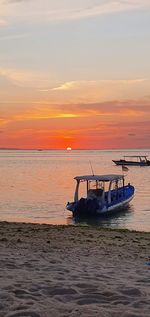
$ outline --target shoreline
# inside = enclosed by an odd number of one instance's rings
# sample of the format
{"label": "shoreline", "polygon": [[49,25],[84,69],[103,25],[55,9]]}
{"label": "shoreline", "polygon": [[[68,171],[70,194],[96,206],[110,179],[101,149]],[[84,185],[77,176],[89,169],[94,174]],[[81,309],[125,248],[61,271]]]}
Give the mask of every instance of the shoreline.
{"label": "shoreline", "polygon": [[[74,224],[60,224],[42,223],[34,222],[18,221],[0,220],[0,228],[1,230],[3,224],[4,226],[4,227],[8,225],[9,226],[30,226],[42,228],[42,227],[55,228],[53,227],[60,228],[82,228],[86,228],[95,230],[112,231],[116,231],[133,233],[137,233],[150,234],[150,231],[146,231],[133,229],[123,228],[102,227],[100,225],[94,224],[94,225],[89,223],[89,224],[80,223]],[[1,231],[0,233],[1,235]]]}
{"label": "shoreline", "polygon": [[1,286],[0,297],[0,317],[47,317],[52,316],[64,317],[68,316],[75,317],[83,316],[120,317],[120,316],[127,317],[148,317],[150,309],[150,265],[150,232],[132,231],[125,229],[106,229],[98,227],[68,225],[51,225],[26,223],[0,222],[0,282]]}

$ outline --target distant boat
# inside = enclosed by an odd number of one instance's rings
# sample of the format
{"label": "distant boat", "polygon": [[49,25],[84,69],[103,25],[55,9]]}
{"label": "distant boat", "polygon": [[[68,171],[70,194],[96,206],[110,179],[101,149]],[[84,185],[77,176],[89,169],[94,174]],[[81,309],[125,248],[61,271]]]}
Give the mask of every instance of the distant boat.
{"label": "distant boat", "polygon": [[116,160],[111,160],[117,165],[122,165],[126,166],[124,165],[137,166],[150,166],[150,160],[147,159],[147,156],[124,156],[124,159]]}
{"label": "distant boat", "polygon": [[[74,202],[67,202],[66,209],[72,212],[74,217],[79,216],[87,216],[104,215],[108,215],[127,205],[130,202],[134,195],[134,188],[131,184],[125,185],[124,175],[87,175],[83,176],[75,176],[76,183],[76,187],[74,197]],[[79,198],[79,189],[82,182],[85,182],[85,198],[83,197]]]}

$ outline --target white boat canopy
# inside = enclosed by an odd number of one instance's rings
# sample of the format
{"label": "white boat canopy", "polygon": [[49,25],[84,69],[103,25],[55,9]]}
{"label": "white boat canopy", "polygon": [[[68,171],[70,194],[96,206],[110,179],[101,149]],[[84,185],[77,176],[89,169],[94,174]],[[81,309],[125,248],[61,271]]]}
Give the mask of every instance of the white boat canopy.
{"label": "white boat canopy", "polygon": [[137,155],[139,156],[135,155],[130,155],[126,156],[126,155],[123,157],[132,158],[147,158],[147,156],[143,155]]}
{"label": "white boat canopy", "polygon": [[80,176],[76,176],[74,179],[78,181],[93,181],[91,180],[95,181],[93,180],[97,181],[110,182],[117,180],[123,179],[124,177],[124,175],[112,174],[108,175],[90,175]]}

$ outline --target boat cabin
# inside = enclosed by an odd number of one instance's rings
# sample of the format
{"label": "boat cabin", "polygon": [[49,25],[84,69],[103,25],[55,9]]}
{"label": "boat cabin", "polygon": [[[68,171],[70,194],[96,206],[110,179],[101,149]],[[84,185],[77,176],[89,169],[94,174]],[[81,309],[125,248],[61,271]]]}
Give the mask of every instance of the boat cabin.
{"label": "boat cabin", "polygon": [[124,156],[124,160],[129,161],[134,161],[132,162],[136,161],[142,163],[146,163],[148,161],[147,156],[135,156],[131,155],[133,156]]}
{"label": "boat cabin", "polygon": [[[77,181],[76,186],[74,198],[74,202],[78,202],[80,198],[79,196],[81,184],[83,182],[87,183],[86,184],[86,189],[84,193],[85,197],[88,199],[95,199],[95,198],[103,203],[108,202],[106,203],[110,204],[118,191],[118,193],[120,192],[121,194],[121,191],[124,186],[124,175],[115,175],[111,174],[113,175],[93,175],[77,176],[75,177],[76,183]],[[82,192],[82,196],[83,198],[83,194]]]}

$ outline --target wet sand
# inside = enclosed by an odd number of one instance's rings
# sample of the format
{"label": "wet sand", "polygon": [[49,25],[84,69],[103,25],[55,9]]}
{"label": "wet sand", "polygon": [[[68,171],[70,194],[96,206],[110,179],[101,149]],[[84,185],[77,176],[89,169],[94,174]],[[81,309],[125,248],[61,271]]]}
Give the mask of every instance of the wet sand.
{"label": "wet sand", "polygon": [[110,316],[117,317],[150,317],[150,233],[136,232],[132,232],[125,230],[105,230],[100,228],[71,226],[56,226],[16,223],[12,223],[0,222],[0,317],[48,317],[52,316],[57,317],[97,316],[104,317]]}

